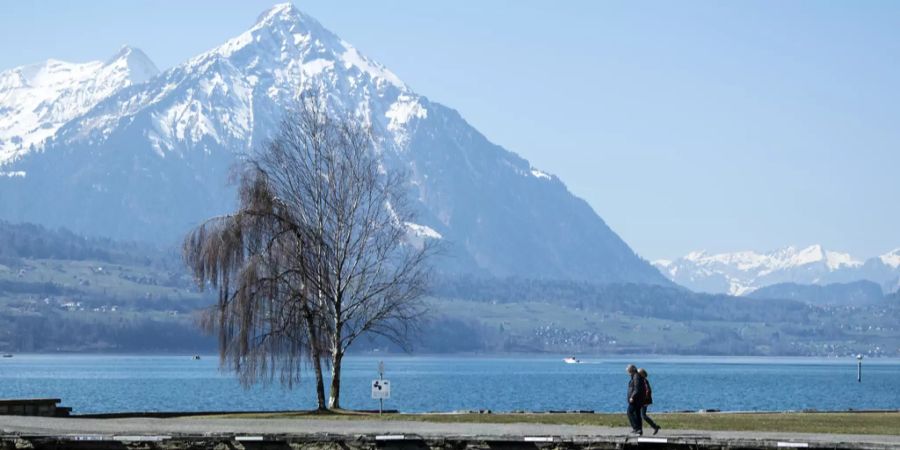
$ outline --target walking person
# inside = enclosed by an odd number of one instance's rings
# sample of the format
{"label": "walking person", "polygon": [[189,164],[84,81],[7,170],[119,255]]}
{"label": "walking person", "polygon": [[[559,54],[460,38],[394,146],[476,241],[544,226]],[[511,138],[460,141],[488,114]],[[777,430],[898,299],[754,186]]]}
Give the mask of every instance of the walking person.
{"label": "walking person", "polygon": [[652,404],[652,389],[648,379],[648,372],[643,368],[638,369],[638,374],[642,377],[645,388],[645,396],[644,401],[640,409],[640,415],[643,420],[653,428],[653,435],[657,434],[661,428],[647,415],[648,406]]}
{"label": "walking person", "polygon": [[642,426],[641,409],[646,393],[646,389],[643,376],[641,377],[635,365],[630,364],[626,367],[626,371],[630,376],[630,380],[628,386],[628,402],[627,415],[632,428],[631,434],[642,435]]}

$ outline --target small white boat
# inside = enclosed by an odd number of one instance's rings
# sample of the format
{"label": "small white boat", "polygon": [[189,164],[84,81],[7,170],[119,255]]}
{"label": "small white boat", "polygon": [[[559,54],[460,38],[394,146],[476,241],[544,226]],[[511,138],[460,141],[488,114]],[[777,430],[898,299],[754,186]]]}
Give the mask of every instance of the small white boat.
{"label": "small white boat", "polygon": [[571,357],[565,357],[563,361],[568,364],[579,364],[582,362],[581,361],[573,356],[569,356]]}

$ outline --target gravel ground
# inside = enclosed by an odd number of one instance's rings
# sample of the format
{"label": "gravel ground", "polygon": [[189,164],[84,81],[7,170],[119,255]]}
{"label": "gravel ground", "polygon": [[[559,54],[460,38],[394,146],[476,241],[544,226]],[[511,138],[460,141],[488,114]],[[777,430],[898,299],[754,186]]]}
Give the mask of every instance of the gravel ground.
{"label": "gravel ground", "polygon": [[[100,419],[78,418],[54,418],[11,416],[0,416],[0,429],[6,434],[51,436],[74,435],[183,435],[190,436],[213,435],[250,435],[254,434],[277,435],[295,435],[328,434],[349,436],[399,434],[427,437],[480,437],[521,439],[527,436],[554,436],[562,438],[623,439],[627,437],[628,429],[589,426],[526,424],[442,423],[410,421],[301,419],[279,419],[133,418]],[[856,443],[865,448],[867,444],[886,448],[900,447],[900,436],[807,434],[793,433],[663,430],[658,437],[680,440],[692,439],[734,441],[738,440],[825,443]]]}

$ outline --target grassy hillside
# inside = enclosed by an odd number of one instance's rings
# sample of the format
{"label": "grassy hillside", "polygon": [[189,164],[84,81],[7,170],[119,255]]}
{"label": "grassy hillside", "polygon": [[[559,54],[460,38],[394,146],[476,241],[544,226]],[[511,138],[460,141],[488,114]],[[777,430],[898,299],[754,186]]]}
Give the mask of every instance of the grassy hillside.
{"label": "grassy hillside", "polygon": [[188,282],[172,273],[146,266],[111,264],[102,261],[22,260],[0,264],[0,349],[7,352],[56,351],[163,351],[187,349],[212,349],[211,341],[199,334],[194,323],[194,310],[209,303],[209,299],[192,290]]}
{"label": "grassy hillside", "polygon": [[[856,354],[900,356],[900,299],[894,298],[869,306],[816,306],[789,300],[772,300],[696,294],[680,288],[629,284],[605,286],[582,282],[465,278],[444,278],[435,283],[431,298],[426,299],[430,312],[422,332],[414,338],[416,352],[537,352],[610,354],[623,353],[763,355],[839,355]],[[174,250],[164,251],[145,246],[79,237],[63,230],[53,231],[30,225],[12,225],[0,222],[0,352],[56,351],[114,351],[118,352],[213,351],[214,341],[198,332],[194,319],[196,311],[212,303],[211,295],[198,293]],[[360,339],[354,349],[393,348],[385,342]]]}
{"label": "grassy hillside", "polygon": [[635,285],[596,285],[558,281],[457,279],[444,281],[436,286],[435,297],[430,300],[435,322],[444,328],[461,330],[453,343],[468,350],[585,353],[626,353],[762,355],[847,355],[862,353],[874,356],[900,356],[900,302],[888,298],[876,305],[850,306],[817,306],[789,300],[776,300],[697,294],[678,288]]}
{"label": "grassy hillside", "polygon": [[107,240],[82,238],[64,230],[54,231],[31,225],[16,225],[0,222],[0,350],[8,352],[53,351],[162,351],[212,348],[211,340],[199,334],[193,321],[194,311],[210,303],[209,297],[199,293],[181,268],[176,255],[136,244],[119,243]]}

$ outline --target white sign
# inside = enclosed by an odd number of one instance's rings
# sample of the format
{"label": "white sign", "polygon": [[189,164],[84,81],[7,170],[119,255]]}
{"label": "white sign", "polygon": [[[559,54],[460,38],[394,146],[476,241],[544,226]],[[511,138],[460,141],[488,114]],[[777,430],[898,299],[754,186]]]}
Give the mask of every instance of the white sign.
{"label": "white sign", "polygon": [[390,384],[389,380],[379,379],[372,381],[372,399],[390,399]]}

